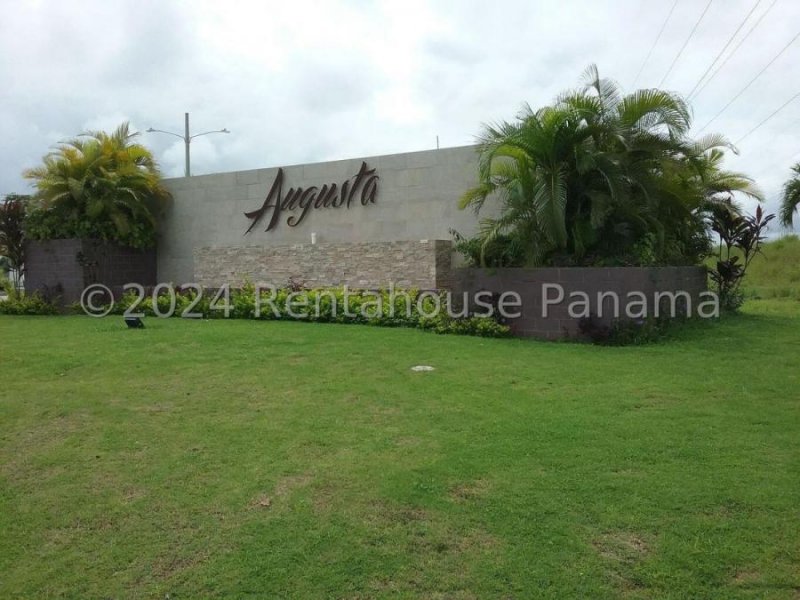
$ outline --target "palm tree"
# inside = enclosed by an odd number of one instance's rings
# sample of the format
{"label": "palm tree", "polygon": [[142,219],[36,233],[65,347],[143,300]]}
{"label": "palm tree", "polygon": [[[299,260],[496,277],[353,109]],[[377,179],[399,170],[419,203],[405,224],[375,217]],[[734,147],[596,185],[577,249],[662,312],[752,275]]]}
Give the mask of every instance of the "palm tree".
{"label": "palm tree", "polygon": [[793,227],[793,221],[794,213],[800,211],[800,163],[796,163],[792,168],[794,175],[784,184],[782,201],[779,214],[782,225],[789,227]]}
{"label": "palm tree", "polygon": [[500,217],[482,220],[482,235],[485,246],[503,232],[513,230],[516,235],[532,240],[528,250],[537,258],[545,249],[565,247],[567,242],[566,220],[567,177],[571,171],[569,149],[580,146],[582,134],[576,130],[577,117],[566,110],[545,109],[535,112],[527,106],[518,124],[503,123],[495,127],[487,126],[480,141],[479,184],[462,196],[461,207],[472,206],[478,212],[488,197],[494,193],[501,197],[504,207]]}
{"label": "palm tree", "polygon": [[26,171],[23,176],[33,180],[37,191],[36,197],[44,211],[57,215],[71,223],[84,221],[96,225],[95,231],[111,230],[118,241],[137,242],[135,233],[154,232],[157,218],[170,194],[160,183],[161,175],[150,151],[133,140],[140,134],[131,133],[127,121],[110,134],[98,131],[87,133],[61,144],[44,158],[41,166]]}
{"label": "palm tree", "polygon": [[490,196],[498,198],[502,206],[498,217],[482,219],[481,236],[485,246],[502,234],[525,243],[531,265],[561,254],[581,262],[585,257],[619,255],[648,239],[659,257],[696,251],[689,248],[708,243],[702,223],[703,210],[738,191],[761,197],[750,180],[743,175],[721,171],[722,149],[733,147],[721,136],[707,136],[695,144],[687,137],[691,124],[690,111],[680,96],[660,90],[640,90],[625,96],[615,82],[600,78],[596,67],[591,66],[585,71],[582,89],[562,94],[553,105],[535,111],[526,105],[516,122],[487,126],[479,139],[479,183],[461,198],[461,208],[470,206],[479,211]]}

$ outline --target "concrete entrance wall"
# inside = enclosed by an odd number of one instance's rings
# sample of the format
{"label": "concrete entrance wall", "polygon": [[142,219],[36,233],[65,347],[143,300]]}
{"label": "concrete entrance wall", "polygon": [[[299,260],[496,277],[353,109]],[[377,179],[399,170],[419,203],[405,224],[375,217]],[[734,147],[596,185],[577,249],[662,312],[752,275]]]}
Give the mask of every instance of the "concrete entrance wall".
{"label": "concrete entrance wall", "polygon": [[[165,180],[174,199],[163,222],[158,251],[158,280],[177,283],[195,282],[201,274],[205,280],[212,272],[207,265],[196,263],[225,253],[231,261],[241,259],[251,265],[253,256],[269,256],[271,247],[280,254],[279,247],[298,246],[296,253],[309,252],[318,257],[323,250],[311,248],[312,232],[318,244],[413,242],[451,239],[450,228],[471,236],[478,230],[478,217],[470,210],[458,210],[458,199],[476,181],[478,156],[473,146],[283,167],[283,197],[292,188],[319,188],[332,184],[340,185],[358,173],[363,162],[379,177],[374,201],[362,206],[359,195],[347,206],[312,209],[298,225],[290,227],[286,219],[302,211],[284,212],[270,231],[264,231],[269,223],[268,214],[247,233],[252,221],[244,215],[263,205],[279,172],[278,167]],[[239,271],[245,265],[233,262],[226,269]],[[492,206],[487,206],[484,215],[491,214]],[[302,279],[307,273],[294,273]]]}

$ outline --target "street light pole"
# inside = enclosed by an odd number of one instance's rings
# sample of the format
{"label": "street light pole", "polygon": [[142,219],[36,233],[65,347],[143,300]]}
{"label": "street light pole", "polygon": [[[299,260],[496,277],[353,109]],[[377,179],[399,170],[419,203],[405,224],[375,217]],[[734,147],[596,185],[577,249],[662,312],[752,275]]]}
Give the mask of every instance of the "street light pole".
{"label": "street light pole", "polygon": [[190,145],[191,139],[190,135],[189,118],[189,114],[187,111],[185,114],[185,134],[184,138],[185,142],[185,177],[191,177],[190,166]]}
{"label": "street light pole", "polygon": [[184,136],[173,132],[151,128],[146,129],[147,132],[154,132],[167,134],[175,136],[183,140],[185,145],[185,177],[191,177],[190,160],[190,146],[191,140],[197,137],[214,133],[231,133],[226,127],[220,130],[207,131],[199,134],[191,135],[190,136],[189,115],[188,111],[185,115],[185,131]]}

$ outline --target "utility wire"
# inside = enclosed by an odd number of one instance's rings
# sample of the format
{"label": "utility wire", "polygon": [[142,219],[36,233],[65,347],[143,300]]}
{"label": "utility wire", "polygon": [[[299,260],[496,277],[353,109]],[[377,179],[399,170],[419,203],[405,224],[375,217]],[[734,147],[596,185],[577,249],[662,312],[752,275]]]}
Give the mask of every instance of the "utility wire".
{"label": "utility wire", "polygon": [[800,37],[800,31],[778,52],[778,54],[774,57],[760,70],[756,76],[752,79],[705,125],[698,131],[698,134],[704,130],[722,114],[726,111],[728,107],[740,97],[773,63]]}
{"label": "utility wire", "polygon": [[[800,119],[797,119],[789,123],[789,124],[781,129],[785,132],[789,132],[794,131],[797,125],[800,125]],[[750,147],[750,151],[752,152],[759,149],[772,140],[763,140]],[[794,153],[795,148],[793,151],[793,157],[795,153],[799,159],[800,157],[800,151]],[[741,140],[745,139],[746,135],[739,139]]]}
{"label": "utility wire", "polygon": [[719,66],[701,86],[697,91],[694,96],[697,97],[725,66],[730,59],[738,50],[747,39],[758,26],[764,18],[776,4],[778,0],[774,0],[761,15],[728,55]]}
{"label": "utility wire", "polygon": [[696,22],[689,35],[673,60],[664,76],[658,85],[659,89],[664,84],[683,52],[694,35],[699,25],[705,16],[713,1],[714,0],[709,0],[709,1],[705,8]]}
{"label": "utility wire", "polygon": [[632,85],[635,88],[637,82],[658,43],[659,42],[679,0],[675,0],[672,5],[661,27],[655,40],[645,58],[637,73]]}
{"label": "utility wire", "polygon": [[719,52],[692,89],[687,96],[689,100],[704,79],[716,64],[733,41],[736,36],[760,4],[761,4],[762,0],[756,0],[756,2]]}
{"label": "utility wire", "polygon": [[800,98],[800,92],[798,92],[777,109],[768,116],[744,135],[735,142],[735,146],[739,144],[745,139],[762,126],[792,102],[798,98]]}

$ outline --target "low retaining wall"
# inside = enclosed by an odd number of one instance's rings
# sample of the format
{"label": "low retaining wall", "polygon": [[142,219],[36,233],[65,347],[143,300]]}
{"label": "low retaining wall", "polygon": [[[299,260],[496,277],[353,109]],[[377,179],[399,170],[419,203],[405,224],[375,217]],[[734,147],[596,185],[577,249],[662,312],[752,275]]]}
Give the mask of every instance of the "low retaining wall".
{"label": "low retaining wall", "polygon": [[[449,240],[303,244],[279,246],[203,247],[194,249],[194,282],[208,288],[229,284],[236,287],[246,281],[284,286],[292,279],[306,287],[330,287],[346,285],[354,289],[384,289],[392,285],[399,289],[450,290],[459,295],[465,293],[474,301],[478,292],[487,292],[496,298],[511,291],[519,296],[522,306],[512,309],[520,314],[506,321],[516,336],[556,339],[581,338],[580,322],[587,312],[595,326],[610,325],[616,318],[639,318],[633,312],[641,312],[643,299],[646,316],[656,316],[656,306],[660,304],[664,315],[663,293],[683,293],[676,304],[680,313],[697,314],[702,292],[707,291],[707,275],[704,267],[487,269],[451,268],[452,244]],[[101,282],[117,294],[125,283],[138,283],[147,287],[157,284],[155,250],[142,251],[93,240],[63,239],[27,242],[26,290],[42,292],[49,300],[60,296],[63,303],[77,302],[86,285]],[[632,293],[637,308],[629,312]],[[614,297],[620,300],[616,308]]]}
{"label": "low retaining wall", "polygon": [[438,289],[450,287],[452,243],[447,240],[352,243],[327,243],[274,246],[204,247],[194,248],[195,282],[205,287],[217,287],[223,284],[240,285],[245,281],[283,286],[292,278],[306,287],[329,287],[346,285],[351,288],[387,288],[391,283],[398,288]]}
{"label": "low retaining wall", "polygon": [[156,249],[140,250],[96,240],[67,239],[29,241],[26,245],[26,268],[25,287],[27,292],[39,292],[52,301],[58,296],[65,305],[79,301],[83,288],[93,283],[102,283],[117,293],[125,283],[138,283],[147,286],[156,284]]}
{"label": "low retaining wall", "polygon": [[[598,294],[611,291],[620,298],[620,318],[626,318],[625,303],[629,293],[641,292],[647,300],[648,315],[652,315],[658,300],[655,293],[685,291],[689,297],[694,311],[701,300],[700,293],[707,290],[707,275],[704,267],[617,267],[616,268],[458,269],[454,272],[454,290],[460,292],[469,292],[472,298],[477,292],[486,291],[496,294],[515,291],[522,299],[521,316],[507,321],[513,333],[519,336],[552,339],[581,338],[579,327],[581,318],[570,315],[570,294],[581,291],[588,296],[589,311],[597,325],[610,325],[614,319],[611,297],[603,298],[602,317]],[[558,288],[563,289],[563,301],[545,306],[547,300],[558,297]]]}

